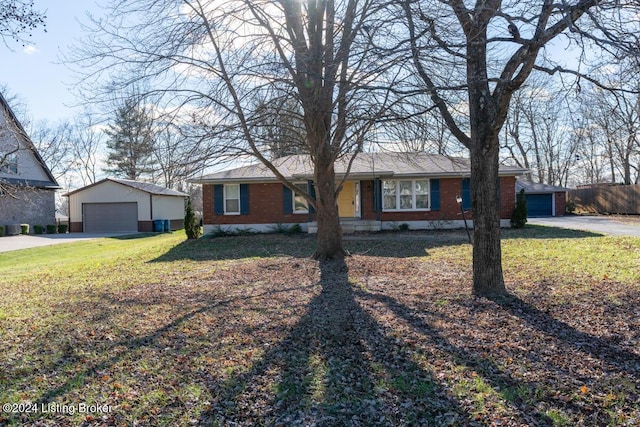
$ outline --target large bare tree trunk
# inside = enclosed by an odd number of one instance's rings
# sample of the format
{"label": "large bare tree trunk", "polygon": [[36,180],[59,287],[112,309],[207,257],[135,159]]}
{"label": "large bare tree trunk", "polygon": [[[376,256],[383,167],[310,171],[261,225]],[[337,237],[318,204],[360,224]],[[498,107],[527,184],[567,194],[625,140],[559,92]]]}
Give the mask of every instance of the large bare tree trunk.
{"label": "large bare tree trunk", "polygon": [[335,174],[333,162],[326,164],[317,164],[315,175],[316,189],[316,216],[318,228],[317,231],[317,249],[314,257],[319,260],[336,259],[343,258],[345,254],[342,244],[342,235],[336,197],[335,184]]}
{"label": "large bare tree trunk", "polygon": [[476,146],[472,149],[471,160],[471,182],[473,221],[474,227],[473,264],[473,293],[477,295],[487,295],[498,294],[506,292],[503,276],[501,257],[501,237],[499,208],[500,204],[499,197],[498,153],[497,144],[491,144],[493,149],[487,150],[483,147]]}

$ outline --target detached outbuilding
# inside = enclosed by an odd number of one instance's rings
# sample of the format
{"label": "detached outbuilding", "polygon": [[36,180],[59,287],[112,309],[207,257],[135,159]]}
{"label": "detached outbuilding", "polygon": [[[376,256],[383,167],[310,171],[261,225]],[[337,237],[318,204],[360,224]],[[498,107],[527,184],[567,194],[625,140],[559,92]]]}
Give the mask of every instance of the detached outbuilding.
{"label": "detached outbuilding", "polygon": [[69,205],[70,232],[149,232],[154,231],[153,220],[169,220],[171,230],[184,228],[185,200],[189,195],[153,184],[123,179],[107,178],[100,181],[68,193]]}
{"label": "detached outbuilding", "polygon": [[562,187],[554,186],[546,184],[529,182],[519,179],[516,182],[516,193],[520,192],[521,188],[525,190],[525,198],[527,202],[528,217],[542,217],[561,216],[565,215],[566,205],[567,189]]}

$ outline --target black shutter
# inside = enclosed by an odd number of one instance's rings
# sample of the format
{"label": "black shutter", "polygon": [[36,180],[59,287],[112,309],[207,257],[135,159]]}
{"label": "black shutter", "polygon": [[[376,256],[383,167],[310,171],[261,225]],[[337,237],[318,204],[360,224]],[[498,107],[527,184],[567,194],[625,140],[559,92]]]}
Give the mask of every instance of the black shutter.
{"label": "black shutter", "polygon": [[431,207],[430,205],[431,210],[440,210],[440,179],[430,179],[431,202]]}
{"label": "black shutter", "polygon": [[223,184],[213,185],[214,195],[214,215],[224,215],[224,188]]}
{"label": "black shutter", "polygon": [[248,215],[249,213],[249,185],[247,184],[240,184],[240,211],[241,215]]}
{"label": "black shutter", "polygon": [[293,211],[292,201],[293,199],[293,192],[287,187],[283,185],[283,213],[286,214],[291,214]]}

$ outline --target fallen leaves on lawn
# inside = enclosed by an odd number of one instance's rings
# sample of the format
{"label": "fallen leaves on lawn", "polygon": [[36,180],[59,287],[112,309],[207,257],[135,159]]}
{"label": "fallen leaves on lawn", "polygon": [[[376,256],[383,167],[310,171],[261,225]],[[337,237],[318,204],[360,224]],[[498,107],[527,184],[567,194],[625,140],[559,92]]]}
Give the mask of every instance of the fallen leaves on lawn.
{"label": "fallen leaves on lawn", "polygon": [[[470,296],[470,270],[456,257],[398,258],[356,255],[341,262],[317,263],[308,259],[283,256],[265,259],[201,261],[195,274],[170,274],[164,282],[137,282],[129,288],[86,294],[83,302],[56,306],[50,320],[34,329],[27,318],[21,325],[5,325],[1,339],[6,352],[1,364],[2,399],[68,404],[95,403],[112,406],[108,414],[1,414],[0,425],[97,425],[364,426],[497,426],[608,425],[631,426],[640,424],[640,300],[637,286],[595,278],[585,293],[583,283],[547,280],[507,284],[514,293],[503,298],[486,299]],[[562,298],[548,291],[562,288]]]}

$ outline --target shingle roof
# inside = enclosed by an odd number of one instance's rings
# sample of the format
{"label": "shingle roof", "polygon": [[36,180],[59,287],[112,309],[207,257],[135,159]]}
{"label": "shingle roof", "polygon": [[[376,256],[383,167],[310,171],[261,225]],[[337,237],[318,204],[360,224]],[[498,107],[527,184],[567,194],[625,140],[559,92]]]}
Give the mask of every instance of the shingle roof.
{"label": "shingle roof", "polygon": [[64,196],[68,196],[100,184],[107,181],[110,181],[146,192],[151,194],[158,195],[188,197],[189,195],[185,193],[163,187],[155,184],[124,179],[116,178],[106,178],[95,183],[70,192]]}
{"label": "shingle roof", "polygon": [[[386,152],[382,153],[359,153],[351,165],[350,176],[354,178],[365,179],[371,179],[379,177],[461,177],[470,175],[470,163],[468,159],[451,157],[426,153],[399,153]],[[227,170],[207,175],[189,181],[196,183],[234,182],[249,181],[277,181],[276,177],[267,167],[260,163]],[[288,179],[311,179],[313,175],[313,166],[308,155],[291,155],[274,160],[272,164]],[[508,166],[500,166],[500,175],[520,175],[528,171],[525,169]],[[342,159],[335,163],[335,170],[338,177],[343,176],[348,168],[348,160]]]}
{"label": "shingle roof", "polygon": [[562,187],[556,186],[540,183],[535,183],[518,179],[516,182],[516,192],[518,192],[523,188],[527,194],[545,194],[559,192],[565,192],[569,189]]}

